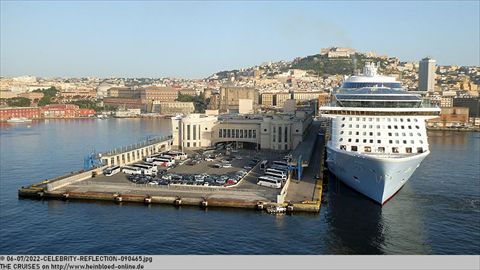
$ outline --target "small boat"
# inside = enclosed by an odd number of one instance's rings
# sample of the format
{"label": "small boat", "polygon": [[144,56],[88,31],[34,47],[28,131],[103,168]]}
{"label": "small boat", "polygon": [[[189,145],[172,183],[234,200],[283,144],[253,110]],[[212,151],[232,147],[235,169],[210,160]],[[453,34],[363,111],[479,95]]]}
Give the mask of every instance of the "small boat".
{"label": "small boat", "polygon": [[266,208],[267,213],[272,214],[274,214],[285,213],[287,209],[285,208],[287,207],[279,206],[270,206]]}
{"label": "small boat", "polygon": [[19,123],[32,122],[32,120],[24,117],[15,117],[8,119],[7,122],[10,123]]}

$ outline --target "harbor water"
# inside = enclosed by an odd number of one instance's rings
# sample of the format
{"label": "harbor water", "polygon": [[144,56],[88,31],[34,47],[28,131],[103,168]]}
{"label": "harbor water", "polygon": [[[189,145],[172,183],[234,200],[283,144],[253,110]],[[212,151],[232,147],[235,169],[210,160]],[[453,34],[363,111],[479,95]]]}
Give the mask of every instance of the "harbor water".
{"label": "harbor water", "polygon": [[175,207],[166,205],[116,204],[109,202],[68,201],[19,199],[16,194],[19,187],[83,168],[83,157],[94,150],[99,152],[135,143],[154,135],[170,135],[170,121],[165,119],[85,119],[81,120],[43,120],[22,124],[0,124],[0,254],[253,254],[480,254],[480,134],[467,132],[429,132],[431,152],[407,183],[394,198],[382,207],[353,191],[334,178],[330,179],[320,214],[271,215],[251,210],[186,207]]}

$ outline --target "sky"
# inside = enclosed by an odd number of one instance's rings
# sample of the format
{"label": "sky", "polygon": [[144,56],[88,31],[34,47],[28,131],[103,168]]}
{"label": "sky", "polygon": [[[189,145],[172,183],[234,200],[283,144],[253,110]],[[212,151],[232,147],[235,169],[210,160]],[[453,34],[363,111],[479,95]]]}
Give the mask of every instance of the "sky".
{"label": "sky", "polygon": [[353,48],[361,52],[373,51],[381,55],[397,56],[402,61],[417,61],[426,56],[436,59],[438,65],[480,65],[480,1],[394,1],[349,1],[339,2],[317,1],[232,1],[228,2],[216,1],[201,2],[191,1],[170,2],[166,1],[100,1],[5,1],[0,2],[0,76],[32,75],[46,77],[177,77],[197,79],[206,77],[218,71],[236,69],[258,65],[266,61],[292,60],[296,57],[318,54],[321,48],[333,46]]}

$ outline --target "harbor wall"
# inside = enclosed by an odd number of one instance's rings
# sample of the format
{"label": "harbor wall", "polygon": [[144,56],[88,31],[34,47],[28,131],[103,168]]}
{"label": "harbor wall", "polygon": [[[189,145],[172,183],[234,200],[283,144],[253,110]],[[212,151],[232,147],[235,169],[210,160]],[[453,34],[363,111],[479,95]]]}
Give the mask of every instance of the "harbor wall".
{"label": "harbor wall", "polygon": [[103,173],[103,169],[107,166],[105,166],[91,170],[75,174],[72,175],[58,180],[54,180],[48,183],[46,186],[47,191],[52,191],[59,188],[63,187],[67,185],[82,181],[88,179],[92,178],[92,174],[94,173],[97,175],[99,175]]}

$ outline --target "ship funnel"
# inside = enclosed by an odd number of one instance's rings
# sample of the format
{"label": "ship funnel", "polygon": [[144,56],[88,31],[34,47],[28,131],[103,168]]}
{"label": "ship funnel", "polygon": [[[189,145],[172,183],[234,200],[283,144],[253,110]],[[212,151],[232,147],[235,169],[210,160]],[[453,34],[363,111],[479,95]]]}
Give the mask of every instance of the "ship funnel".
{"label": "ship funnel", "polygon": [[373,77],[377,75],[377,68],[374,63],[368,62],[366,62],[364,68],[363,67],[363,72],[364,76]]}

